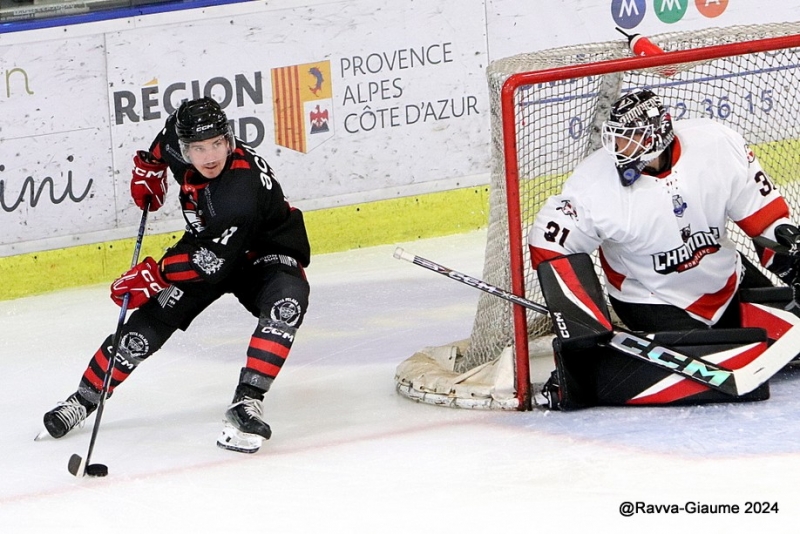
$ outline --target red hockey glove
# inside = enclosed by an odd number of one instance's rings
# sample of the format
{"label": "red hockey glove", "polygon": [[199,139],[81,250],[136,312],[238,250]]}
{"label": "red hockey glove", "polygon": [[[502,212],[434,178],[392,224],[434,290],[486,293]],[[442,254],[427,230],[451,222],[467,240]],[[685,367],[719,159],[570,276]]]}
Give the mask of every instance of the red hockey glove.
{"label": "red hockey glove", "polygon": [[164,280],[157,263],[151,256],[147,258],[114,281],[111,286],[111,298],[118,306],[122,306],[125,294],[130,293],[128,308],[133,309],[140,307],[156,294],[165,289],[169,284]]}
{"label": "red hockey glove", "polygon": [[150,204],[149,211],[156,211],[163,205],[167,190],[167,164],[156,161],[150,153],[141,150],[136,153],[133,159],[134,164],[131,182],[131,195],[135,203],[140,209],[144,210],[148,203]]}

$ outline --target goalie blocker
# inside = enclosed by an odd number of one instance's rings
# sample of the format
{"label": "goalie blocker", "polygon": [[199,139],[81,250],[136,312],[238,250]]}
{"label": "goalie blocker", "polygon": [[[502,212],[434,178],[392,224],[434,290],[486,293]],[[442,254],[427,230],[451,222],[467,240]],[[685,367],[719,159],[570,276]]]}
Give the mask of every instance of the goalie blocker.
{"label": "goalie blocker", "polygon": [[[616,334],[590,257],[585,254],[575,254],[544,262],[538,268],[539,282],[551,316],[556,337],[553,342],[556,369],[541,391],[551,409],[571,410],[600,405],[669,405],[756,401],[769,399],[769,383],[765,382],[749,393],[739,396],[730,395],[618,351],[607,342]],[[789,287],[740,289],[739,298],[743,328],[670,332],[660,332],[651,336],[658,343],[729,369],[736,370],[748,364],[765,351],[768,346],[800,322],[797,316],[783,309],[793,296]]]}

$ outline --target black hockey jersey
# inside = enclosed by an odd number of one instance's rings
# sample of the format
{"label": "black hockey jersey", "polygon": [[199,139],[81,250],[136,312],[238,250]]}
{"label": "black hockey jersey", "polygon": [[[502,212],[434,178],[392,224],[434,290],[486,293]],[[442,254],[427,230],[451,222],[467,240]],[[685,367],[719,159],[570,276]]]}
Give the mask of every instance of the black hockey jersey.
{"label": "black hockey jersey", "polygon": [[173,283],[199,281],[216,283],[226,278],[235,267],[247,259],[273,254],[289,256],[305,267],[310,263],[310,247],[301,211],[289,205],[267,162],[239,139],[220,176],[207,180],[194,167],[183,160],[175,128],[175,114],[167,119],[165,127],[151,145],[150,151],[155,158],[167,164],[180,187],[180,200],[187,226],[186,231],[177,244],[170,248],[159,263],[166,280]]}

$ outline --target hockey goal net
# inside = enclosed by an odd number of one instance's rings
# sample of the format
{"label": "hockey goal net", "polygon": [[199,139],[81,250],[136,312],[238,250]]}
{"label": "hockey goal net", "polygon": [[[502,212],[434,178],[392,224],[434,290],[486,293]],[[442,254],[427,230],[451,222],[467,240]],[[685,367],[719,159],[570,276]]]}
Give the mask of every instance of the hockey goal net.
{"label": "hockey goal net", "polygon": [[[675,122],[689,117],[708,117],[726,124],[744,135],[794,211],[800,203],[800,127],[800,23],[720,28],[649,36],[666,54],[633,57],[626,40],[574,46],[515,56],[492,62],[487,70],[491,100],[492,158],[489,218],[483,280],[537,302],[544,303],[525,243],[528,230],[544,200],[558,191],[576,164],[600,146],[600,127],[615,99],[634,88],[647,87],[661,95]],[[530,366],[543,353],[552,366],[549,318],[481,293],[470,338],[444,347],[426,347],[398,366],[395,385],[401,394],[423,402],[461,407],[529,410],[532,396]],[[739,248],[757,263],[751,241],[733,224],[729,228]]]}

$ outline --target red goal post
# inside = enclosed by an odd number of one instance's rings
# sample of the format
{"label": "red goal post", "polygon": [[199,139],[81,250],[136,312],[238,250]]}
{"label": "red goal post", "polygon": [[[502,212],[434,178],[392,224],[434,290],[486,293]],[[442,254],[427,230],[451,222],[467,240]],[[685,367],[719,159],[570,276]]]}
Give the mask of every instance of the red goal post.
{"label": "red goal post", "polygon": [[[650,87],[661,95],[676,121],[693,116],[706,116],[724,122],[744,135],[796,213],[800,203],[800,132],[800,22],[668,33],[650,38],[667,53],[646,57],[632,57],[625,40],[567,47],[505,58],[491,63],[487,70],[491,97],[493,147],[489,218],[483,280],[537,302],[544,302],[525,247],[527,232],[544,200],[557,192],[576,164],[600,145],[600,127],[613,101],[633,87]],[[398,367],[396,382],[399,393],[421,402],[473,408],[530,409],[533,396],[530,366],[538,354],[552,362],[548,342],[535,351],[530,350],[530,339],[543,340],[550,332],[549,319],[486,294],[480,296],[470,340],[420,351],[436,363],[447,367],[452,376],[434,371],[418,353]],[[736,226],[728,225],[731,236],[741,250],[753,257],[752,243]],[[475,388],[468,384],[476,376],[480,377]]]}

